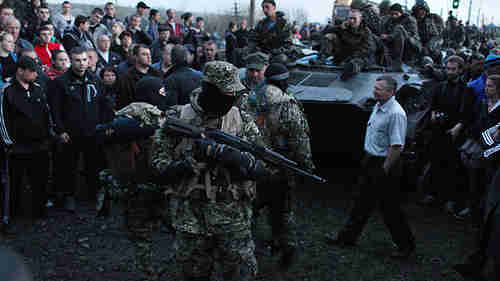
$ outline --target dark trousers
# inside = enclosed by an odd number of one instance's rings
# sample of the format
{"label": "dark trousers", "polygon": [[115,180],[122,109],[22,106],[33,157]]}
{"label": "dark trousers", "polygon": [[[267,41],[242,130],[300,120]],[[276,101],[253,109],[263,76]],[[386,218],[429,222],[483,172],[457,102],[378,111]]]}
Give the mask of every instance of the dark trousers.
{"label": "dark trousers", "polygon": [[297,245],[297,230],[295,214],[296,210],[296,201],[294,189],[288,185],[288,180],[285,176],[282,181],[268,182],[259,182],[257,186],[257,199],[254,205],[254,212],[255,214],[261,209],[267,206],[269,209],[269,222],[271,226],[273,242],[273,246],[283,249],[287,248],[295,248]]}
{"label": "dark trousers", "polygon": [[80,171],[78,166],[80,158],[80,155],[83,155],[84,165],[84,175],[86,179],[87,193],[89,199],[95,198],[97,189],[97,175],[101,165],[102,158],[94,138],[90,137],[73,137],[70,143],[62,144],[57,154],[55,166],[56,168],[56,185],[55,192],[61,194],[68,196],[74,196],[76,192],[77,175]]}
{"label": "dark trousers", "polygon": [[407,218],[400,206],[400,194],[397,171],[393,171],[387,176],[383,170],[384,158],[367,156],[363,161],[362,166],[365,173],[361,180],[360,193],[354,204],[347,223],[339,234],[338,239],[347,242],[356,242],[368,220],[378,204],[385,223],[391,234],[394,243],[401,249],[407,249],[415,246],[414,238],[407,220]]}
{"label": "dark trousers", "polygon": [[467,182],[466,171],[461,161],[459,152],[457,148],[457,144],[453,141],[450,135],[444,134],[434,134],[431,144],[431,166],[430,170],[431,176],[431,187],[428,193],[433,194],[443,201],[456,201],[462,204],[465,199],[467,187]]}
{"label": "dark trousers", "polygon": [[41,152],[26,154],[13,154],[9,156],[10,186],[10,204],[9,209],[11,218],[12,217],[18,216],[23,207],[21,197],[23,189],[23,179],[25,175],[32,191],[32,212],[34,217],[39,217],[45,214],[45,205],[47,201],[47,194],[46,187],[48,178],[49,166],[49,160],[48,151],[43,151]]}

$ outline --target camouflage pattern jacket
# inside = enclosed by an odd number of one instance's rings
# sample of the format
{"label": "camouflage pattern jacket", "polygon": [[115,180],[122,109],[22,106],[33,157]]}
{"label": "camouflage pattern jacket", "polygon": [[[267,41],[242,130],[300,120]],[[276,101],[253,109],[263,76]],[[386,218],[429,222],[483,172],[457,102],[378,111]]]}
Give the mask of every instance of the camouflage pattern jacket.
{"label": "camouflage pattern jacket", "polygon": [[377,36],[380,36],[382,31],[382,19],[374,10],[371,6],[372,5],[362,5],[361,10],[363,21],[373,34]]}
{"label": "camouflage pattern jacket", "polygon": [[439,43],[442,39],[442,36],[439,31],[444,27],[439,28],[436,24],[431,16],[427,15],[417,22],[418,31],[423,47],[432,50],[439,48]]}
{"label": "camouflage pattern jacket", "polygon": [[[286,157],[298,163],[301,167],[311,172],[314,168],[310,143],[310,131],[308,122],[303,112],[300,102],[274,85],[267,84],[257,90],[255,94],[256,105],[257,123],[264,138],[264,142],[269,148],[282,154]],[[289,176],[290,181],[295,177]]]}
{"label": "camouflage pattern jacket", "polygon": [[267,17],[259,21],[254,29],[251,33],[250,40],[253,45],[255,45],[256,49],[266,53],[275,55],[289,52],[292,46],[292,27],[283,16],[278,14],[275,22]]}
{"label": "camouflage pattern jacket", "polygon": [[375,62],[375,54],[377,46],[372,33],[364,24],[357,29],[348,28],[344,29],[337,25],[328,28],[323,31],[324,34],[332,33],[336,35],[337,39],[337,43],[333,48],[333,53],[335,64],[341,64],[341,63],[351,59],[361,60],[367,65]]}
{"label": "camouflage pattern jacket", "polygon": [[449,26],[446,31],[446,35],[447,41],[446,43],[448,47],[453,48],[457,48],[463,46],[464,43],[466,39],[465,34],[465,30],[463,26]]}
{"label": "camouflage pattern jacket", "polygon": [[[169,211],[173,227],[178,231],[203,235],[211,235],[235,231],[240,231],[250,227],[250,219],[252,215],[251,202],[256,196],[255,181],[244,180],[233,178],[229,170],[218,163],[198,161],[193,153],[194,140],[170,134],[164,130],[159,130],[156,146],[153,150],[159,152],[153,155],[153,168],[161,171],[166,169],[169,165],[181,162],[189,162],[195,171],[181,179],[169,188],[176,206]],[[228,133],[253,142],[261,142],[261,138],[258,128],[251,118],[234,106],[223,118],[209,118],[197,103],[197,98],[202,89],[196,89],[193,93],[190,104],[179,106],[168,112],[168,116],[176,117],[192,125],[202,128],[216,128]]]}
{"label": "camouflage pattern jacket", "polygon": [[395,31],[395,27],[399,25],[403,26],[404,30],[408,33],[408,37],[416,42],[420,40],[418,30],[417,23],[416,19],[412,16],[408,14],[403,14],[399,19],[395,19],[391,17],[387,17],[383,25],[383,29],[382,33],[390,35]]}
{"label": "camouflage pattern jacket", "polygon": [[[152,170],[151,162],[152,156],[157,152],[153,150],[154,144],[157,140],[155,135],[146,139],[124,144],[116,144],[104,147],[105,154],[108,161],[108,169],[101,171],[99,175],[100,189],[97,196],[97,211],[102,209],[107,196],[111,199],[122,203],[135,193],[141,190],[146,190],[161,193],[165,191],[165,187],[155,184],[150,181],[151,177],[155,175],[156,171]],[[116,118],[125,116],[140,121],[142,126],[147,126],[160,127],[164,119],[164,114],[157,107],[147,103],[137,102],[127,106],[115,113]]]}

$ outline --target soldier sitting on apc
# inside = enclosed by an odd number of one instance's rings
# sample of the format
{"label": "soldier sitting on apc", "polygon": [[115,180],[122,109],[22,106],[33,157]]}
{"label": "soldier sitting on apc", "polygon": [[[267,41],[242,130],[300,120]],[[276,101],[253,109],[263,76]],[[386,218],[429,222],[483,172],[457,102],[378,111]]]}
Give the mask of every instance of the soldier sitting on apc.
{"label": "soldier sitting on apc", "polygon": [[407,57],[415,57],[410,54],[419,54],[422,47],[421,45],[417,28],[417,23],[414,17],[404,12],[400,4],[393,4],[390,8],[390,16],[384,21],[380,37],[385,45],[389,48],[392,59],[392,71],[398,72],[402,72],[402,65],[405,54]]}
{"label": "soldier sitting on apc", "polygon": [[334,64],[344,66],[344,70],[341,76],[341,80],[348,80],[361,71],[362,68],[375,63],[376,44],[373,36],[370,30],[362,22],[362,15],[360,11],[356,9],[351,9],[348,20],[339,25],[335,25],[328,28],[323,31],[325,35],[325,39],[322,43],[322,54],[333,55]]}

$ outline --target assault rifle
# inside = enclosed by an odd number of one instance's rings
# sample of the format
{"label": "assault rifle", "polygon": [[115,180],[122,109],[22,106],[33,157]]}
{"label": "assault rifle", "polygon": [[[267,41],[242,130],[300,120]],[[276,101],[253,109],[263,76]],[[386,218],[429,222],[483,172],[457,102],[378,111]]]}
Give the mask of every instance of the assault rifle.
{"label": "assault rifle", "polygon": [[301,176],[311,178],[320,183],[326,183],[327,180],[318,176],[303,170],[299,168],[297,163],[287,158],[282,155],[263,146],[246,141],[240,138],[215,129],[201,129],[195,126],[193,126],[175,118],[168,117],[164,124],[164,129],[182,136],[196,139],[201,138],[208,138],[213,140],[218,143],[228,145],[241,151],[248,152],[258,159],[277,167],[287,169]]}

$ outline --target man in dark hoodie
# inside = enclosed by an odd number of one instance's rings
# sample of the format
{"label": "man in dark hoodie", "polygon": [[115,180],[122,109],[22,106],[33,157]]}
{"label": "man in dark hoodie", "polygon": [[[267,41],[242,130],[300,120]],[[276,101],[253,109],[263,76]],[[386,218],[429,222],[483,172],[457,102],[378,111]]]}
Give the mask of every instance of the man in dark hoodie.
{"label": "man in dark hoodie", "polygon": [[88,31],[89,31],[89,18],[82,15],[78,15],[75,20],[74,25],[72,29],[66,32],[63,38],[63,44],[64,48],[67,52],[71,52],[72,48],[77,47],[81,47],[89,49],[96,49],[91,36]]}
{"label": "man in dark hoodie", "polygon": [[190,95],[194,89],[200,87],[201,83],[201,74],[188,67],[187,59],[188,53],[184,46],[178,45],[172,49],[171,56],[173,67],[169,70],[165,76],[168,77],[165,82],[167,92],[168,106],[189,104],[190,100]]}

